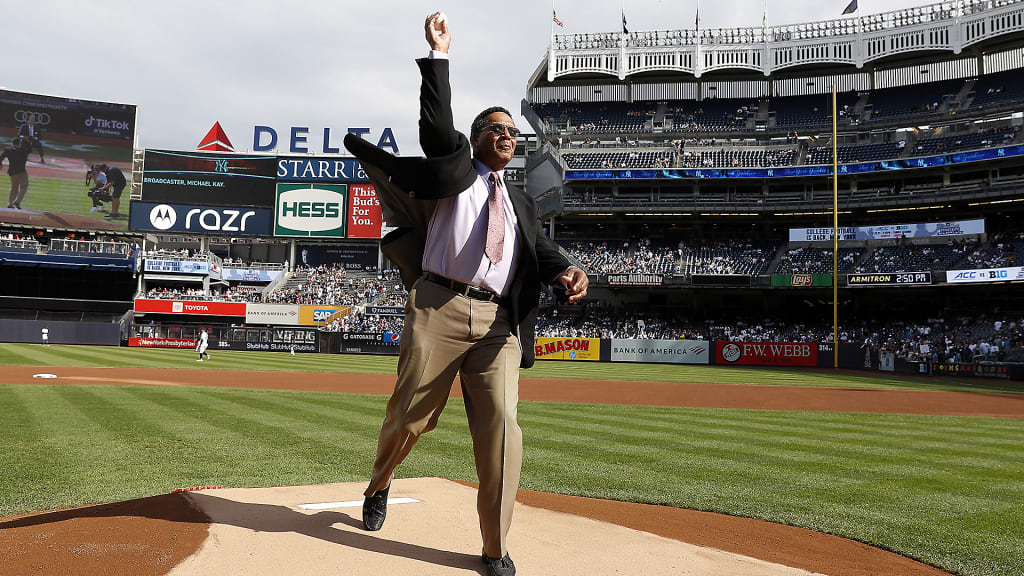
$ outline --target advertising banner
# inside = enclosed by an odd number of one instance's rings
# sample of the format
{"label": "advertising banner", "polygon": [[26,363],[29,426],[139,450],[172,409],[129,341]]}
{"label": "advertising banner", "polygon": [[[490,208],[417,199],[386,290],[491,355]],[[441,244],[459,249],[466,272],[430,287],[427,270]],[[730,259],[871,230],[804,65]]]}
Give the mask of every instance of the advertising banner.
{"label": "advertising banner", "polygon": [[879,351],[879,370],[882,371],[895,372],[895,354],[890,351]]}
{"label": "advertising banner", "polygon": [[205,275],[210,273],[210,263],[205,261],[166,260],[146,258],[144,261],[144,271],[158,273],[196,274]]}
{"label": "advertising banner", "polygon": [[237,268],[228,268],[224,267],[222,273],[222,279],[229,281],[241,282],[264,283],[269,283],[274,281],[284,272],[280,270],[249,269]]}
{"label": "advertising banner", "polygon": [[350,306],[329,306],[307,305],[301,305],[299,308],[299,324],[305,326],[312,326],[321,325],[331,322],[337,318],[344,317],[350,310]]}
{"label": "advertising banner", "polygon": [[[8,168],[22,152],[27,154],[24,165],[28,180],[27,191],[17,204],[7,203],[13,209],[0,212],[0,222],[58,229],[126,230],[132,174],[133,148],[136,125],[136,106],[14,91],[0,88],[0,151],[10,148],[12,152],[0,175],[0,189],[9,190]],[[107,165],[98,177],[113,184],[103,190],[91,173],[91,180],[83,187],[84,178],[93,166]],[[120,193],[117,215],[105,212],[112,209],[111,200]],[[20,144],[15,148],[13,138],[21,136]]]}
{"label": "advertising banner", "polygon": [[368,178],[355,158],[327,158],[305,157],[277,157],[277,180],[283,182],[314,182],[333,183],[357,181],[362,182],[368,182]]}
{"label": "advertising banner", "polygon": [[261,236],[270,236],[272,228],[272,210],[263,208],[234,208],[219,206],[180,204],[171,204],[137,201],[132,203],[130,214],[130,229],[134,231],[173,232],[184,232],[203,235]]}
{"label": "advertising banner", "polygon": [[372,185],[351,185],[348,209],[348,238],[381,239],[384,224],[380,202]]}
{"label": "advertising banner", "polygon": [[306,342],[300,343],[276,342],[252,341],[218,341],[216,344],[217,349],[226,350],[262,351],[275,352],[289,352],[294,349],[295,353],[315,353],[319,351],[317,343],[310,343]]}
{"label": "advertising banner", "polygon": [[231,316],[246,317],[246,303],[236,302],[193,301],[175,300],[145,299],[135,299],[134,304],[134,312],[140,313],[180,314],[189,315]]}
{"label": "advertising banner", "polygon": [[268,209],[273,208],[276,182],[276,157],[200,152],[153,150],[147,149],[145,153],[142,193],[142,200],[153,203],[206,205],[234,207],[256,207]]}
{"label": "advertising banner", "polygon": [[609,274],[607,277],[608,284],[612,286],[660,286],[664,283],[664,278],[662,274],[650,273],[632,273],[628,274]]}
{"label": "advertising banner", "polygon": [[610,343],[611,347],[611,362],[620,362],[670,363],[677,364],[708,364],[710,357],[710,342],[694,340],[662,340],[640,339],[612,339]]}
{"label": "advertising banner", "polygon": [[536,359],[551,360],[600,361],[600,338],[563,338],[537,337],[535,343],[535,355]]}
{"label": "advertising banner", "polygon": [[364,314],[367,315],[399,316],[405,316],[405,311],[404,307],[397,306],[393,307],[389,306],[366,306],[364,309]]}
{"label": "advertising banner", "polygon": [[932,271],[917,272],[877,273],[847,274],[847,286],[853,286],[899,285],[928,285],[932,284]]}
{"label": "advertising banner", "polygon": [[398,355],[400,347],[397,334],[389,333],[341,333],[340,353],[371,354]]}
{"label": "advertising banner", "polygon": [[[643,169],[603,170],[567,170],[564,177],[566,181],[579,180],[648,179],[715,178],[766,178],[824,176],[831,175],[832,170],[830,165],[810,165],[804,166],[765,168],[701,169],[663,169],[657,170]],[[839,174],[857,174],[939,166],[1004,158],[1024,155],[1024,145],[1007,146],[945,155],[839,165]]]}
{"label": "advertising banner", "polygon": [[326,264],[337,264],[346,270],[371,271],[376,271],[379,263],[379,247],[375,244],[358,244],[345,243],[329,245],[309,244],[302,244],[298,246],[299,263],[305,266],[318,266]]}
{"label": "advertising banner", "polygon": [[766,342],[729,342],[717,341],[716,346],[716,364],[779,366],[817,366],[818,343]]}
{"label": "advertising banner", "polygon": [[129,337],[129,346],[134,347],[153,347],[168,348],[191,349],[196,348],[197,344],[195,339],[156,338],[139,337]]}
{"label": "advertising banner", "polygon": [[832,274],[773,274],[771,277],[771,286],[776,287],[811,287],[832,286]]}
{"label": "advertising banner", "polygon": [[946,272],[946,279],[947,283],[979,283],[1000,282],[1018,280],[1024,280],[1024,267],[1007,267],[1003,268],[980,269],[968,270],[951,270]]}
{"label": "advertising banner", "polygon": [[[860,227],[839,227],[839,241],[939,237],[985,234],[985,227],[983,218],[973,220],[910,224],[898,224]],[[789,240],[795,242],[831,241],[833,232],[831,226],[821,228],[795,228],[789,230]]]}
{"label": "advertising banner", "polygon": [[248,303],[246,306],[246,323],[257,324],[282,325],[300,325],[300,320],[299,305],[283,304],[274,304]]}
{"label": "advertising banner", "polygon": [[343,184],[283,184],[277,184],[274,235],[281,237],[302,237],[345,238],[345,220],[346,198],[348,186]]}

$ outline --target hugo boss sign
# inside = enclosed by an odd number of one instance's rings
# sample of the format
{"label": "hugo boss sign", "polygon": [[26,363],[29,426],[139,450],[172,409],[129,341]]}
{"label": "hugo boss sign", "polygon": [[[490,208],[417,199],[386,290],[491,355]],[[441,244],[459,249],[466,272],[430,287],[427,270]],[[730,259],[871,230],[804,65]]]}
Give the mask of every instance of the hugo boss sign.
{"label": "hugo boss sign", "polygon": [[206,235],[261,236],[270,236],[272,227],[272,211],[264,208],[237,208],[218,206],[204,206],[133,201],[130,206],[130,229],[134,231],[183,232]]}

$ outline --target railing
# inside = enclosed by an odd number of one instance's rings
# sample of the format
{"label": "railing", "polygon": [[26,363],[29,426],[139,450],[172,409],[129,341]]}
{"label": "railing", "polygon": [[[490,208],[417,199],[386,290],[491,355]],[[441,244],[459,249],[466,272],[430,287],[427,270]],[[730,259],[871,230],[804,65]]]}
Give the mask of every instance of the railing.
{"label": "railing", "polygon": [[127,256],[131,254],[134,249],[135,245],[126,243],[67,239],[51,239],[49,249],[52,252],[74,252],[92,254],[101,254],[120,255]]}
{"label": "railing", "polygon": [[286,269],[285,265],[282,263],[265,263],[259,262],[247,263],[223,261],[222,268],[241,269],[269,270],[272,271],[282,271]]}
{"label": "railing", "polygon": [[0,238],[0,247],[4,247],[24,250],[27,249],[36,250],[39,245],[35,240],[29,239]]}
{"label": "railing", "polygon": [[223,267],[223,262],[221,258],[212,253],[200,252],[189,255],[185,253],[158,250],[156,251],[148,251],[143,253],[143,258],[158,260],[197,261],[195,262],[208,262]]}
{"label": "railing", "polygon": [[916,51],[943,50],[958,54],[966,47],[988,39],[1024,30],[1024,0],[949,0],[933,4],[877,14],[778,26],[642,31],[627,33],[611,32],[554,36],[549,50],[547,72],[549,82],[562,75],[586,72],[618,75],[620,79],[632,74],[656,70],[689,72],[698,77],[704,72],[723,69],[753,69],[768,75],[775,70],[810,64],[853,64],[860,68],[866,63],[891,56]]}

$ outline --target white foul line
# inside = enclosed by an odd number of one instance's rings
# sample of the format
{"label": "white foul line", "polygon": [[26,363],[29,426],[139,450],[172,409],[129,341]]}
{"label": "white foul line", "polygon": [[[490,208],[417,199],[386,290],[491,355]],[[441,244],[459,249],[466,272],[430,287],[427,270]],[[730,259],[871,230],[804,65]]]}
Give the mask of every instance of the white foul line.
{"label": "white foul line", "polygon": [[[298,506],[299,508],[307,510],[318,510],[353,507],[361,507],[364,500],[352,500],[354,501],[334,502],[326,503],[304,504]],[[387,502],[389,504],[420,503],[418,499],[403,497],[401,498],[389,498]]]}

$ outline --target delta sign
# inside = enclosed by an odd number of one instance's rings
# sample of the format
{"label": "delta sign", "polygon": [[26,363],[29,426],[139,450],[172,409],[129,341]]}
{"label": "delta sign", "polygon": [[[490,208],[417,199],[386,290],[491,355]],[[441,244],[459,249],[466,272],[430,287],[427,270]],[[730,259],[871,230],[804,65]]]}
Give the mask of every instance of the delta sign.
{"label": "delta sign", "polygon": [[[325,154],[338,154],[342,152],[340,141],[344,136],[332,138],[331,127],[325,127],[322,131],[322,140],[314,136],[316,143],[320,144],[319,150],[311,149],[310,127],[290,127],[286,133],[287,151],[294,154],[314,154],[318,152]],[[253,152],[263,152],[274,151],[278,149],[279,136],[277,130],[269,126],[256,125],[253,132]],[[378,148],[390,148],[395,155],[400,153],[391,127],[384,127],[376,143]],[[365,139],[369,135],[371,142],[373,136],[370,128],[349,128],[345,131]],[[284,140],[280,147],[284,149]]]}
{"label": "delta sign", "polygon": [[276,194],[274,224],[274,236],[286,237],[344,238],[346,225],[346,201],[348,185],[342,184],[308,184],[278,183]]}

